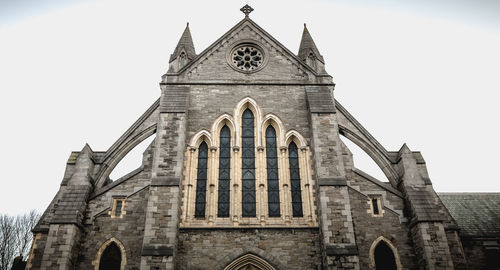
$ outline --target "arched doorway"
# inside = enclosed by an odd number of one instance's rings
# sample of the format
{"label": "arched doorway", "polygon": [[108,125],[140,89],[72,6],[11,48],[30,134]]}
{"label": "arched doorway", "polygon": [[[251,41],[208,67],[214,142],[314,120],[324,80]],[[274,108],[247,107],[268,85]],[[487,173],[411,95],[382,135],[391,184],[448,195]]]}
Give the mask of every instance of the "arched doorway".
{"label": "arched doorway", "polygon": [[394,255],[391,249],[385,242],[386,241],[380,241],[378,245],[376,247],[374,253],[375,260],[376,270],[397,270],[397,268]]}
{"label": "arched doorway", "polygon": [[224,270],[276,270],[273,266],[263,259],[255,255],[251,254],[246,254],[236,259],[224,268]]}
{"label": "arched doorway", "polygon": [[400,260],[396,247],[391,243],[391,241],[382,236],[381,236],[375,240],[372,245],[370,249],[370,259],[371,261],[370,265],[370,269],[379,270],[401,270],[402,266]]}
{"label": "arched doorway", "polygon": [[121,266],[121,252],[118,246],[117,246],[115,242],[111,242],[106,248],[102,254],[101,257],[99,265],[99,270],[120,270]]}
{"label": "arched doorway", "polygon": [[111,238],[101,245],[101,246],[97,252],[96,256],[92,263],[94,266],[94,270],[124,270],[126,263],[126,254],[125,249],[123,245],[119,240],[115,238]]}

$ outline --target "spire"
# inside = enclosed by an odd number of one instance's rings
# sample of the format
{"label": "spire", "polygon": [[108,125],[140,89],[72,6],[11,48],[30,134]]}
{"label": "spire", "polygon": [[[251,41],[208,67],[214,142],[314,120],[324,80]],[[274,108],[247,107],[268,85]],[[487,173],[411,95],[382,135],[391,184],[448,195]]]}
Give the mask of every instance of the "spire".
{"label": "spire", "polygon": [[177,58],[181,53],[183,51],[184,51],[188,60],[192,60],[196,55],[194,46],[189,27],[189,23],[187,23],[187,25],[175,49],[173,54],[171,54],[169,62],[171,62]]}
{"label": "spire", "polygon": [[322,55],[319,52],[307,28],[305,22],[304,24],[304,28],[302,38],[300,43],[298,56],[301,60],[306,61],[311,51],[313,53],[315,58],[324,64],[324,60]]}

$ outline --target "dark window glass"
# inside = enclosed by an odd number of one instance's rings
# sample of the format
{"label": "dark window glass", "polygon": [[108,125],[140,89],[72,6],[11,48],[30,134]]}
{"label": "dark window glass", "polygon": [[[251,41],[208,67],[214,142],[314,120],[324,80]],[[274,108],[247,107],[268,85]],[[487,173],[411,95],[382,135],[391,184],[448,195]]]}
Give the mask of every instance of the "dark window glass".
{"label": "dark window glass", "polygon": [[219,163],[219,175],[218,198],[218,217],[229,217],[230,197],[230,172],[231,150],[231,142],[230,144],[231,137],[230,130],[226,125],[221,129],[220,136]]}
{"label": "dark window glass", "polygon": [[115,216],[119,217],[121,214],[123,202],[122,200],[118,200],[116,201],[115,212]]}
{"label": "dark window glass", "polygon": [[242,116],[242,187],[242,217],[256,217],[256,207],[255,184],[255,157],[254,134],[254,116],[250,109],[246,109]]}
{"label": "dark window glass", "polygon": [[208,149],[206,142],[202,142],[199,147],[198,151],[197,176],[196,189],[195,212],[195,217],[205,217],[206,195],[207,171]]}
{"label": "dark window glass", "polygon": [[121,252],[119,248],[116,244],[115,242],[111,242],[106,248],[103,252],[100,259],[99,266],[99,270],[120,270],[121,268]]}
{"label": "dark window glass", "polygon": [[279,188],[278,165],[276,134],[274,127],[270,126],[266,130],[266,159],[267,171],[268,193],[268,211],[270,217],[280,217],[280,207]]}
{"label": "dark window glass", "polygon": [[303,217],[302,202],[301,192],[300,175],[298,155],[298,149],[295,143],[291,142],[288,149],[289,153],[289,161],[290,175],[291,187],[292,203],[292,207],[293,217]]}
{"label": "dark window glass", "polygon": [[379,210],[378,204],[378,200],[377,198],[373,198],[372,200],[373,214],[375,215],[379,215],[380,211]]}

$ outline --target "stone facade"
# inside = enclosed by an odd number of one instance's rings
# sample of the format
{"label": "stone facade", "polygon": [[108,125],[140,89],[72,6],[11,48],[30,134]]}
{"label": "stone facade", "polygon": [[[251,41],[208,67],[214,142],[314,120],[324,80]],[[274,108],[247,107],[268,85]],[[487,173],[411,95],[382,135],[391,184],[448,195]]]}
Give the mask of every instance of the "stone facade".
{"label": "stone facade", "polygon": [[[111,265],[119,269],[380,269],[383,263],[390,269],[475,269],[485,264],[483,251],[470,240],[463,247],[459,227],[433,189],[422,155],[403,145],[399,151],[386,151],[334,97],[334,84],[331,76],[326,73],[324,60],[305,27],[298,55],[292,53],[249,18],[250,7],[244,6],[246,17],[200,54],[196,55],[188,26],[170,58],[169,69],[160,83],[161,96],[108,151],[94,151],[87,145],[80,151],[71,153],[61,187],[34,230],[35,238],[26,269],[102,269]],[[223,125],[230,129],[228,195],[229,215],[219,215],[218,194],[222,191],[220,161],[221,144],[219,136]],[[341,136],[351,140],[367,152],[381,168],[391,182],[382,182],[354,167],[352,155],[342,141]],[[111,182],[109,175],[118,162],[134,147],[150,136],[156,137],[144,153],[142,165],[120,179]],[[267,151],[268,128],[275,130],[276,161]],[[243,130],[244,125],[253,130],[251,152],[247,152],[248,135]],[[205,168],[202,164],[201,144],[209,145]],[[268,206],[277,199],[279,215],[271,216]],[[251,111],[253,125],[243,123],[243,111]],[[243,214],[243,205],[248,205],[256,214]],[[271,175],[279,179],[277,186],[271,188]],[[499,246],[490,241],[490,251]],[[251,191],[243,194],[244,187]]]}

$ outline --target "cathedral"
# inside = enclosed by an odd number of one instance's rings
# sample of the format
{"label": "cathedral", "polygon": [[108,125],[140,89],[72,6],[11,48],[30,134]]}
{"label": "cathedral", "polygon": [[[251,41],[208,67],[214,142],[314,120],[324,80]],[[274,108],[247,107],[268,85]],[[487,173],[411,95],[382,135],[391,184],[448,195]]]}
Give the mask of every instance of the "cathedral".
{"label": "cathedral", "polygon": [[[107,151],[95,151],[88,145],[70,154],[60,188],[33,231],[34,238],[26,269],[53,269],[138,270],[187,269],[225,270],[254,269],[262,270],[353,269],[401,270],[408,269],[500,269],[500,195],[491,193],[478,194],[462,193],[437,194],[434,190],[422,154],[404,145],[399,149],[387,150],[334,98],[335,82],[325,69],[325,61],[305,24],[298,54],[291,52],[250,18],[251,7],[246,4],[241,10],[245,17],[201,53],[196,53],[188,24],[170,58],[169,66],[160,83],[161,95]],[[110,180],[110,173],[130,150],[152,135],[153,140],[144,153],[141,166],[118,179]],[[340,137],[353,142],[366,152],[382,170],[390,182],[383,182],[354,167],[352,154]]]}

